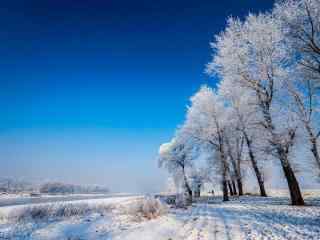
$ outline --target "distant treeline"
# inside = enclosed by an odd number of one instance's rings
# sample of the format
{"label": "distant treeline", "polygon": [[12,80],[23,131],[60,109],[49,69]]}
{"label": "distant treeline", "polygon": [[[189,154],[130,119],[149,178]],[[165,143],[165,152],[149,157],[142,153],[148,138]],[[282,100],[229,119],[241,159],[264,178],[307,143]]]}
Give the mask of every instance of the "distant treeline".
{"label": "distant treeline", "polygon": [[72,194],[72,193],[76,194],[83,193],[108,193],[109,189],[105,186],[93,185],[80,185],[70,184],[59,182],[49,182],[42,184],[35,184],[25,181],[9,178],[0,179],[0,192],[7,193],[12,193],[33,192],[37,192],[49,194]]}
{"label": "distant treeline", "polygon": [[26,181],[8,178],[4,178],[0,179],[0,192],[11,193],[27,192],[36,191],[37,187],[31,183]]}
{"label": "distant treeline", "polygon": [[95,186],[89,185],[88,186],[78,185],[68,184],[56,182],[51,182],[41,185],[40,189],[40,193],[55,194],[63,194],[82,193],[106,193],[110,192],[108,188],[102,186],[98,186],[94,185]]}

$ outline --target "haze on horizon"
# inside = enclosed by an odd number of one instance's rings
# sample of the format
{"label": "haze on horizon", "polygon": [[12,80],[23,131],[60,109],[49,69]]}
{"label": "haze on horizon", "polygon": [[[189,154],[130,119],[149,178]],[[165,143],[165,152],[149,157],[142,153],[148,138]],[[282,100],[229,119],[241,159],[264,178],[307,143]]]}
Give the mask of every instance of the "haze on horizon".
{"label": "haze on horizon", "polygon": [[182,123],[189,98],[202,84],[216,85],[215,79],[210,78],[204,74],[204,67],[210,58],[210,40],[225,27],[226,19],[230,15],[242,17],[249,12],[257,12],[271,9],[274,1],[246,1],[228,0],[223,5],[216,1],[163,1],[159,2],[145,1],[42,1],[38,0],[24,1],[14,0],[1,4],[0,10],[1,26],[0,62],[1,69],[0,92],[0,151],[1,161],[0,176],[17,178],[38,182],[52,180],[80,184],[99,184],[108,186],[111,190],[119,192],[156,192],[162,190],[165,184],[165,173],[157,167],[157,157],[159,145],[170,140],[176,126]]}

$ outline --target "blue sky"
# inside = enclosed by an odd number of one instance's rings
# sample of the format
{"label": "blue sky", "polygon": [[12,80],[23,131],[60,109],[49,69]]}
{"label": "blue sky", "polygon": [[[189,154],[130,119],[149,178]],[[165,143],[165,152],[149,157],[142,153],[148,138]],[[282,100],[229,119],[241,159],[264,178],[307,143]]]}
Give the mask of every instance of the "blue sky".
{"label": "blue sky", "polygon": [[1,164],[0,175],[24,178],[40,182],[54,180],[76,183],[105,184],[118,191],[157,191],[163,184],[162,178],[163,172],[158,170],[156,158],[159,144],[169,140],[178,124],[182,123],[189,97],[203,84],[215,85],[215,81],[204,74],[204,67],[211,55],[209,44],[215,34],[222,30],[225,25],[227,17],[231,15],[242,17],[250,11],[255,12],[263,11],[272,7],[273,1],[236,0],[218,1],[140,1],[102,1],[68,0],[62,1],[36,0],[22,1],[14,0],[0,5],[0,148]]}

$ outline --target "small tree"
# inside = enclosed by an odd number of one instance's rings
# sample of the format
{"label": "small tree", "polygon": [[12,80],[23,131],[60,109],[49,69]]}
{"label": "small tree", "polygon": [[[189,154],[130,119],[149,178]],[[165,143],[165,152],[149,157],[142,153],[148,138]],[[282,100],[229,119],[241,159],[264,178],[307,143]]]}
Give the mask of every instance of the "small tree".
{"label": "small tree", "polygon": [[189,202],[193,201],[192,200],[192,191],[187,175],[187,168],[192,167],[192,159],[189,155],[190,147],[189,149],[187,143],[180,138],[175,138],[170,141],[172,142],[166,143],[161,145],[159,151],[159,166],[167,169],[169,173],[170,173],[176,178],[181,176],[183,180],[183,185],[184,189],[187,193]]}

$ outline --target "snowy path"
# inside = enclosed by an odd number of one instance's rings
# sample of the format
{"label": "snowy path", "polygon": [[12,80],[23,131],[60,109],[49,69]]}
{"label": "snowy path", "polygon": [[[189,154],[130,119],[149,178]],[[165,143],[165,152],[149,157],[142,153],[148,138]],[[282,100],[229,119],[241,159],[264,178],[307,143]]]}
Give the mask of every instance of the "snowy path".
{"label": "snowy path", "polygon": [[[9,239],[60,240],[83,240],[87,239],[110,240],[219,240],[320,240],[320,206],[298,207],[288,206],[284,199],[273,198],[245,197],[240,200],[236,199],[227,203],[221,203],[219,199],[216,203],[198,203],[186,210],[176,209],[171,209],[168,214],[159,218],[153,220],[140,222],[133,221],[127,215],[117,211],[105,216],[96,215],[73,219],[68,219],[57,222],[53,222],[36,226],[32,226],[29,237],[23,238],[11,238]],[[0,223],[0,234],[5,228]],[[24,227],[20,226],[22,232]]]}
{"label": "snowy path", "polygon": [[137,228],[127,230],[118,234],[112,239],[123,240],[133,240],[137,239],[152,240],[266,240],[304,240],[309,239],[320,240],[320,207],[294,207],[285,205],[258,203],[258,204],[235,201],[228,203],[206,204],[196,204],[191,208],[187,210],[174,210],[167,216],[147,222],[143,223]]}
{"label": "snowy path", "polygon": [[320,240],[320,207],[294,207],[286,205],[284,201],[273,201],[276,199],[250,198],[241,201],[237,200],[227,203],[222,203],[208,204],[204,203],[194,204],[193,207],[187,210],[174,210],[167,216],[144,223],[138,228],[120,233],[115,239],[120,240],[133,240],[137,239],[152,240],[266,240],[304,240],[309,239]]}
{"label": "snowy path", "polygon": [[163,217],[160,219],[148,222],[142,227],[133,231],[128,234],[124,232],[117,239],[123,239],[127,240],[131,239],[158,240],[213,240],[237,240],[246,239],[239,226],[239,221],[237,218],[233,219],[229,219],[230,216],[225,216],[224,211],[209,204],[197,204],[190,210],[184,211],[179,211],[172,213],[168,216]]}
{"label": "snowy path", "polygon": [[233,225],[231,226],[227,225],[226,220],[218,209],[214,209],[211,205],[205,204],[197,204],[192,210],[190,215],[186,217],[186,221],[178,232],[172,239],[182,239],[191,240],[210,239],[214,240],[225,239],[233,239],[231,240],[243,239],[237,225]]}

